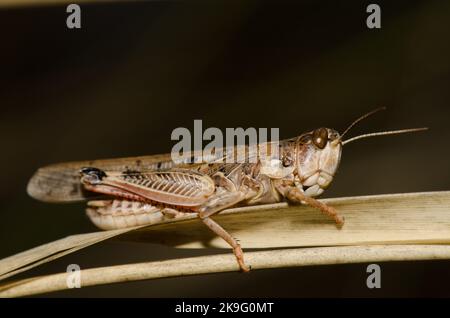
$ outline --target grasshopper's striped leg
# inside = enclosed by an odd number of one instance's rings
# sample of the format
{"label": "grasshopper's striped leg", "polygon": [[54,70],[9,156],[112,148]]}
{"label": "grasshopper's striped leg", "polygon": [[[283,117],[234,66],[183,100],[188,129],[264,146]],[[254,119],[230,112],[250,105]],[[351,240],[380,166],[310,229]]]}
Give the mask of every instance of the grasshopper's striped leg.
{"label": "grasshopper's striped leg", "polygon": [[338,214],[336,210],[332,207],[325,204],[311,197],[309,197],[305,195],[300,191],[296,188],[295,189],[291,195],[291,199],[303,201],[307,204],[318,209],[327,215],[334,220],[336,224],[339,228],[343,226],[345,221],[344,217]]}
{"label": "grasshopper's striped leg", "polygon": [[250,266],[247,266],[244,261],[243,251],[242,250],[239,243],[225,230],[217,223],[209,217],[203,217],[202,220],[211,230],[226,241],[233,249],[234,254],[236,258],[240,268],[244,272],[250,272]]}
{"label": "grasshopper's striped leg", "polygon": [[307,196],[296,187],[294,186],[277,185],[278,190],[282,193],[282,195],[286,197],[289,201],[299,203],[304,203],[318,209],[333,219],[336,223],[339,228],[343,226],[344,222],[344,217],[340,216],[334,208],[323,203],[311,197]]}

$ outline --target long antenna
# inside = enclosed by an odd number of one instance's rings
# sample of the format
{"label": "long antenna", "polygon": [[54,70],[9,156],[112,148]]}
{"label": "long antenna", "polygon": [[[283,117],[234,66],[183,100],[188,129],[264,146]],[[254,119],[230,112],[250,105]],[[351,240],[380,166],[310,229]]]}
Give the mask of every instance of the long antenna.
{"label": "long antenna", "polygon": [[358,123],[368,117],[378,112],[386,109],[386,107],[380,107],[360,117],[351,123],[345,131],[341,134],[340,138],[342,139],[343,136],[353,127]]}
{"label": "long antenna", "polygon": [[361,139],[378,136],[389,135],[406,133],[413,132],[423,131],[429,129],[426,127],[422,127],[424,128],[416,128],[399,130],[389,131],[370,133],[361,135],[353,137],[342,142],[342,145],[352,142],[356,140]]}

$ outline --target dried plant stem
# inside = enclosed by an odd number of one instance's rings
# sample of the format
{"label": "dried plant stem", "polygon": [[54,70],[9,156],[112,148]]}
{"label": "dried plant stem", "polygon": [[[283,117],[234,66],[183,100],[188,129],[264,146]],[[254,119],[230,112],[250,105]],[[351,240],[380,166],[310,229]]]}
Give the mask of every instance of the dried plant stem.
{"label": "dried plant stem", "polygon": [[[255,248],[271,249],[270,251],[246,252],[244,257],[253,270],[298,266],[388,261],[450,259],[450,191],[339,198],[322,200],[338,210],[347,219],[344,228],[337,230],[334,223],[315,210],[306,206],[289,206],[284,203],[231,209],[224,211],[215,217],[216,221],[239,238],[244,249]],[[0,281],[55,259],[111,238],[157,243],[178,247],[200,248],[205,246],[227,248],[227,253],[220,255],[86,269],[81,271],[81,283],[83,287],[88,286],[136,280],[236,271],[238,267],[234,257],[223,240],[216,238],[195,216],[154,225],[120,230],[73,235],[0,260]],[[0,297],[11,297],[33,295],[66,289],[67,273],[30,278],[14,282],[7,282],[0,286]]]}
{"label": "dried plant stem", "polygon": [[[375,245],[371,246],[351,246],[287,249],[253,252],[245,253],[247,262],[252,265],[253,270],[273,268],[280,268],[302,266],[355,263],[394,261],[450,259],[450,246],[444,245]],[[85,269],[81,271],[81,287],[97,285],[141,280],[213,273],[230,272],[239,270],[233,255],[227,254],[162,261],[141,263]],[[68,289],[66,281],[68,277],[68,273],[59,273],[51,275],[31,278],[5,284],[0,287],[0,297],[19,297],[46,293]]]}

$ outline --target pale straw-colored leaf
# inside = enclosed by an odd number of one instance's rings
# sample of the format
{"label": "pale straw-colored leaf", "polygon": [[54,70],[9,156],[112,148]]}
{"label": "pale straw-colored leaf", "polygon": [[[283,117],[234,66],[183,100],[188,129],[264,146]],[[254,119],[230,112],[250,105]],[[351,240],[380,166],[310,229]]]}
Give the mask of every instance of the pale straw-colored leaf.
{"label": "pale straw-colored leaf", "polygon": [[[215,220],[241,241],[243,248],[271,248],[275,250],[245,253],[246,262],[256,269],[311,265],[382,261],[450,259],[450,231],[450,191],[339,198],[322,200],[337,209],[347,219],[343,229],[337,229],[333,222],[316,210],[305,206],[289,206],[285,203],[230,209],[214,216]],[[208,256],[88,269],[82,271],[82,285],[86,286],[141,279],[147,279],[238,270],[234,257],[226,244],[212,233],[194,216],[161,224],[123,230],[74,235],[7,258],[0,261],[0,279],[4,279],[49,261],[113,237],[123,240],[136,240],[187,248],[199,248],[207,246],[226,248],[223,255]],[[5,284],[0,287],[0,296],[17,296],[34,294],[64,289],[66,273],[38,277]]]}

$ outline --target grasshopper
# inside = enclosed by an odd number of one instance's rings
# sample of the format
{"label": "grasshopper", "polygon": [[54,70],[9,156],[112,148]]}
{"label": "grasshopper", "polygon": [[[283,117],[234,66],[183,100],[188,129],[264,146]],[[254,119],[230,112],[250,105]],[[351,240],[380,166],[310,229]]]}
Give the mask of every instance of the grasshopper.
{"label": "grasshopper", "polygon": [[[359,117],[341,134],[331,128],[320,128],[304,133],[297,137],[280,141],[276,150],[270,142],[266,146],[266,154],[255,161],[239,163],[224,163],[215,159],[206,162],[174,163],[169,154],[152,156],[64,163],[47,166],[38,170],[29,182],[27,190],[32,197],[47,202],[66,202],[82,200],[88,200],[86,212],[93,223],[100,228],[105,230],[122,228],[148,224],[154,224],[193,213],[211,230],[226,241],[232,248],[240,269],[246,273],[251,268],[246,265],[240,244],[228,232],[212,219],[213,215],[229,207],[273,203],[284,201],[309,205],[321,211],[333,219],[339,228],[344,224],[344,219],[334,208],[314,199],[326,190],[333,180],[339,165],[343,146],[356,140],[371,137],[421,131],[428,128],[418,128],[370,133],[343,140],[348,131],[357,123],[384,108],[380,108]],[[245,145],[243,149],[236,146],[233,152],[246,151],[248,159],[255,155]],[[107,196],[98,198],[98,194]]]}

